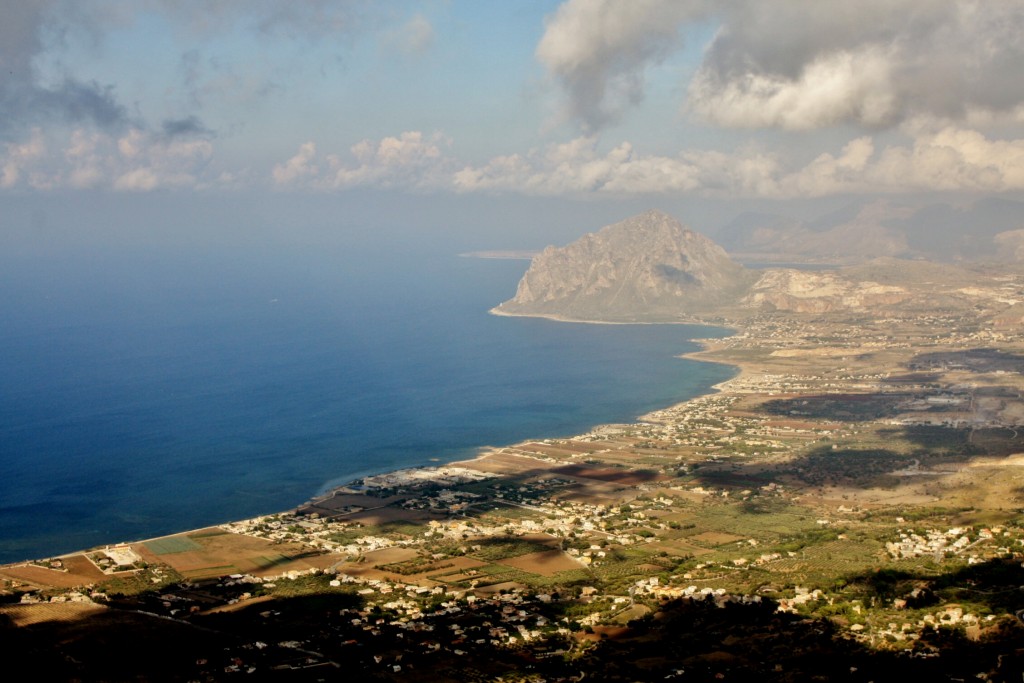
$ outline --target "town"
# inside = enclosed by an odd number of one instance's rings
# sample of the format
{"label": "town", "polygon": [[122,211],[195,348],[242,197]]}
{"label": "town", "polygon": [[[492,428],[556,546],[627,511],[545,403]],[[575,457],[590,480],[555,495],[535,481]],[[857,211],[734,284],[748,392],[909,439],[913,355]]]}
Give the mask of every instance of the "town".
{"label": "town", "polygon": [[[19,632],[29,632],[49,609],[58,622],[107,614],[158,619],[156,627],[218,632],[217,645],[182,664],[195,678],[273,671],[305,675],[358,663],[376,677],[451,680],[475,671],[477,679],[565,680],[664,623],[676,611],[757,616],[777,636],[810,623],[827,625],[830,640],[845,643],[840,660],[868,676],[875,665],[921,667],[934,660],[949,668],[949,644],[982,657],[954,663],[972,676],[997,677],[1019,665],[1022,562],[1024,558],[1024,451],[1020,438],[1022,349],[1008,338],[973,322],[912,317],[845,324],[803,316],[761,315],[728,323],[743,331],[726,339],[706,340],[698,358],[735,364],[741,371],[711,394],[642,416],[633,424],[604,425],[570,439],[547,439],[485,450],[472,460],[364,477],[286,512],[166,537],[0,569],[7,602],[0,610]],[[696,668],[708,676],[760,669],[739,647]],[[649,674],[668,678],[687,668],[667,655],[648,658]],[[772,674],[800,677],[802,659],[772,663]]]}

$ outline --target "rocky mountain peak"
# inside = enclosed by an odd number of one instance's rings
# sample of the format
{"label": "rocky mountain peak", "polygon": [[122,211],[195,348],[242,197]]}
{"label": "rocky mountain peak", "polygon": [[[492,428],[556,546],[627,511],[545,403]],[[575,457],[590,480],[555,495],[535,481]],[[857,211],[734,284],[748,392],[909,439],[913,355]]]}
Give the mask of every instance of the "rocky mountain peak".
{"label": "rocky mountain peak", "polygon": [[671,215],[652,210],[605,227],[564,247],[548,247],[534,259],[520,283],[515,297],[496,308],[495,313],[519,315],[544,315],[580,319],[621,320],[657,319],[676,319],[688,313],[710,309],[722,302],[735,300],[753,279],[753,275],[731,260],[723,249],[709,239],[687,228]]}

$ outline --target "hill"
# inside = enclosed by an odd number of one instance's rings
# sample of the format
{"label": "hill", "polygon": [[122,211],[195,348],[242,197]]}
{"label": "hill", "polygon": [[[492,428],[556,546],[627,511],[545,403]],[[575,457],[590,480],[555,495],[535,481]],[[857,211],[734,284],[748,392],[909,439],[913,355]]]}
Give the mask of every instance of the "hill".
{"label": "hill", "polygon": [[515,297],[494,308],[493,313],[511,315],[536,315],[576,319],[618,321],[655,320],[676,320],[691,314],[735,303],[756,278],[756,274],[731,260],[722,248],[706,237],[686,228],[675,218],[657,211],[649,211],[584,236],[566,247],[549,247],[533,259],[529,269],[520,282]]}

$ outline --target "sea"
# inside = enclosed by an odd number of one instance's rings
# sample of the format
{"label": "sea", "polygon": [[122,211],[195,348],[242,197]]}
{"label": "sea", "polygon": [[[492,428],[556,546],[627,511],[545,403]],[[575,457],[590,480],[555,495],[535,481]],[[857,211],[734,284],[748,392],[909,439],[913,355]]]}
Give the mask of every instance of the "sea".
{"label": "sea", "polygon": [[415,246],[276,241],[271,244],[151,244],[30,250],[0,258],[0,563],[47,557],[88,547],[137,540],[289,509],[334,486],[368,474],[467,458],[483,447],[582,433],[597,424],[630,421],[645,412],[699,395],[733,375],[733,368],[678,358],[696,347],[691,338],[725,336],[728,330],[686,325],[592,325],[490,315],[487,310],[512,295],[528,261],[468,258],[443,245],[419,241]]}

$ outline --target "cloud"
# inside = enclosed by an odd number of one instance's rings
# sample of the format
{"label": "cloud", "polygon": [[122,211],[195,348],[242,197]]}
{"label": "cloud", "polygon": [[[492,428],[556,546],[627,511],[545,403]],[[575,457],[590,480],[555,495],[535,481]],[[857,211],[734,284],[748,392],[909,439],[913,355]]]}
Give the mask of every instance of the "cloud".
{"label": "cloud", "polygon": [[42,35],[45,27],[53,20],[56,1],[40,0],[0,0],[0,69],[0,136],[9,139],[23,133],[26,129],[51,121],[63,121],[75,124],[88,123],[105,128],[115,128],[126,124],[128,120],[126,109],[117,102],[113,87],[92,81],[84,82],[69,76],[52,85],[38,83],[33,68],[33,58],[43,50]]}
{"label": "cloud", "polygon": [[317,162],[316,146],[311,142],[303,143],[297,154],[283,164],[275,166],[272,173],[274,182],[278,185],[320,190],[329,189],[345,189],[363,186],[386,187],[400,187],[410,189],[436,189],[444,186],[453,161],[443,153],[442,146],[450,146],[450,141],[438,132],[428,137],[419,131],[407,131],[396,137],[385,137],[378,141],[364,140],[349,148],[354,164],[335,154],[328,154],[321,163]]}
{"label": "cloud", "polygon": [[1024,62],[1024,4],[1012,2],[921,0],[818,0],[809,3],[802,0],[735,0],[731,2],[651,0],[623,3],[606,0],[566,0],[548,20],[535,54],[567,96],[569,114],[591,131],[613,121],[644,97],[644,71],[681,48],[686,27],[711,19],[719,26],[687,88],[685,110],[713,124],[727,127],[805,129],[853,123],[871,128],[890,126],[925,115],[961,123],[986,119],[1024,121],[1024,79],[1019,78],[1019,65]]}
{"label": "cloud", "polygon": [[807,66],[796,79],[789,80],[777,75],[749,73],[721,82],[705,69],[690,84],[691,109],[707,119],[728,127],[807,129],[853,121],[873,126],[885,125],[898,117],[897,104],[892,86],[891,65],[886,55],[876,48],[868,48],[859,53],[841,52],[822,57]]}
{"label": "cloud", "polygon": [[5,189],[14,187],[18,185],[26,171],[32,167],[45,153],[46,149],[41,130],[36,128],[31,131],[30,138],[22,143],[9,143],[5,145],[2,156],[0,156],[0,187]]}
{"label": "cloud", "polygon": [[313,163],[316,156],[316,145],[312,142],[306,142],[300,146],[298,152],[284,163],[274,166],[272,173],[274,182],[279,185],[292,185],[305,178],[316,177],[319,173],[319,168]]}
{"label": "cloud", "polygon": [[[448,153],[452,142],[439,132],[428,136],[417,130],[352,145],[348,155],[321,154],[315,142],[304,142],[293,156],[273,167],[269,179],[279,189],[324,192],[361,188],[391,188],[427,192],[488,193],[575,197],[595,196],[634,197],[657,194],[784,199],[872,193],[947,192],[1007,193],[1024,191],[1024,139],[1001,139],[932,119],[916,119],[903,125],[904,142],[883,144],[868,134],[851,139],[835,152],[825,152],[799,167],[784,163],[785,155],[757,148],[722,151],[685,149],[675,154],[643,153],[626,140],[605,149],[596,136],[584,136],[517,154],[500,155],[480,164],[464,164]],[[254,176],[213,170],[214,140],[200,134],[169,135],[133,128],[119,135],[80,126],[61,139],[34,128],[23,140],[0,145],[0,189],[100,188],[121,191],[149,191],[164,188],[250,187],[260,182]]]}
{"label": "cloud", "polygon": [[867,184],[881,191],[895,191],[904,190],[1005,192],[1024,189],[1024,139],[999,140],[987,138],[978,131],[948,126],[932,132],[919,133],[911,147],[891,147],[883,150],[878,159],[865,170]]}
{"label": "cloud", "polygon": [[25,141],[6,144],[0,151],[0,188],[11,189],[26,187],[39,190],[59,188],[92,189],[101,188],[125,191],[146,191],[164,188],[202,188],[212,184],[206,177],[213,152],[211,140],[195,135],[168,136],[133,128],[120,135],[113,135],[93,128],[77,127],[63,138],[47,140],[46,135],[36,127]]}
{"label": "cloud", "polygon": [[632,197],[656,194],[785,199],[849,194],[956,191],[998,193],[1024,191],[1024,139],[993,139],[971,129],[942,124],[932,119],[919,119],[904,125],[905,143],[881,145],[870,134],[850,139],[837,152],[825,152],[801,166],[786,165],[783,155],[755,147],[728,151],[685,149],[673,155],[642,153],[626,140],[605,151],[596,136],[584,136],[517,154],[500,155],[478,165],[461,163],[445,152],[451,141],[438,133],[428,137],[415,130],[376,141],[365,140],[353,146],[348,163],[335,154],[320,156],[313,141],[303,144],[294,156],[273,168],[272,178],[277,187],[316,191],[333,191],[359,187],[394,188],[439,192],[511,194],[580,197],[597,195]]}
{"label": "cloud", "polygon": [[581,137],[567,143],[553,145],[527,154],[498,157],[481,167],[467,166],[453,175],[453,184],[456,190],[464,192],[487,191],[514,192],[535,195],[571,195],[604,194],[619,196],[670,193],[687,193],[740,195],[761,194],[767,191],[763,185],[777,170],[777,163],[769,157],[758,153],[735,155],[703,151],[686,151],[674,156],[638,154],[629,142],[623,142],[604,154],[598,151],[596,137]]}
{"label": "cloud", "polygon": [[429,20],[420,14],[416,14],[405,23],[395,29],[384,34],[384,43],[390,48],[407,55],[420,55],[425,53],[433,47],[435,36],[433,27]]}
{"label": "cloud", "polygon": [[[265,39],[283,39],[306,43],[338,39],[376,21],[382,12],[355,0],[296,0],[286,3],[269,0],[208,0],[198,12],[194,3],[187,0],[91,0],[87,4],[73,0],[0,0],[0,139],[17,139],[33,126],[59,124],[92,126],[113,133],[148,125],[131,114],[121,100],[114,85],[74,76],[75,65],[62,62],[61,48],[83,38],[95,49],[100,50],[108,33],[116,27],[131,28],[142,16],[158,15],[185,39],[209,41],[238,30],[259,34]],[[200,68],[208,65],[195,50],[183,55],[183,88],[192,107],[199,107],[210,94],[264,92],[273,88],[265,79],[234,73],[231,64],[220,65],[212,78],[204,78]],[[411,45],[425,46],[430,40],[429,24],[414,20],[408,25]],[[42,63],[58,76],[45,81],[36,67]],[[190,121],[191,116],[170,116],[170,123]],[[174,134],[174,124],[164,132]]]}
{"label": "cloud", "polygon": [[969,1],[941,2],[930,0],[864,0],[854,5],[833,0],[811,3],[786,0],[771,3],[745,2],[732,5],[689,89],[689,108],[714,123],[728,126],[806,128],[853,122],[871,127],[892,125],[923,115],[964,122],[970,112],[1013,113],[1024,101],[1024,88],[1017,67],[1024,59],[1024,7],[1018,3]]}
{"label": "cloud", "polygon": [[626,141],[605,153],[599,153],[595,137],[585,137],[522,155],[499,156],[481,166],[466,166],[452,176],[452,186],[457,192],[508,192],[535,195],[589,195],[635,196],[664,193],[722,197],[801,198],[848,194],[958,191],[1000,193],[1024,190],[1024,139],[999,140],[987,138],[977,131],[949,126],[938,128],[918,124],[907,126],[913,134],[910,144],[879,147],[870,135],[849,140],[838,153],[824,153],[800,168],[787,168],[776,154],[753,150],[730,152],[685,150],[673,156],[639,153]]}
{"label": "cloud", "polygon": [[205,37],[222,35],[225,30],[239,27],[271,36],[302,40],[316,40],[333,37],[350,32],[363,24],[366,4],[355,0],[295,0],[285,3],[274,0],[206,0],[198,12],[193,0],[135,0],[127,4],[122,0],[95,0],[86,17],[98,17],[105,21],[129,21],[140,12],[158,13],[166,17],[183,30]]}
{"label": "cloud", "polygon": [[203,124],[201,120],[195,115],[191,115],[180,119],[170,119],[163,121],[161,128],[164,135],[169,138],[173,137],[202,135],[203,136],[209,136],[213,135],[212,131]]}
{"label": "cloud", "polygon": [[626,3],[615,0],[567,0],[545,21],[545,31],[536,49],[536,56],[567,95],[567,114],[580,121],[589,129],[597,129],[618,119],[626,108],[642,100],[644,92],[644,70],[662,60],[680,45],[680,26],[686,21],[698,18],[704,13],[701,3],[678,0],[632,0]]}

